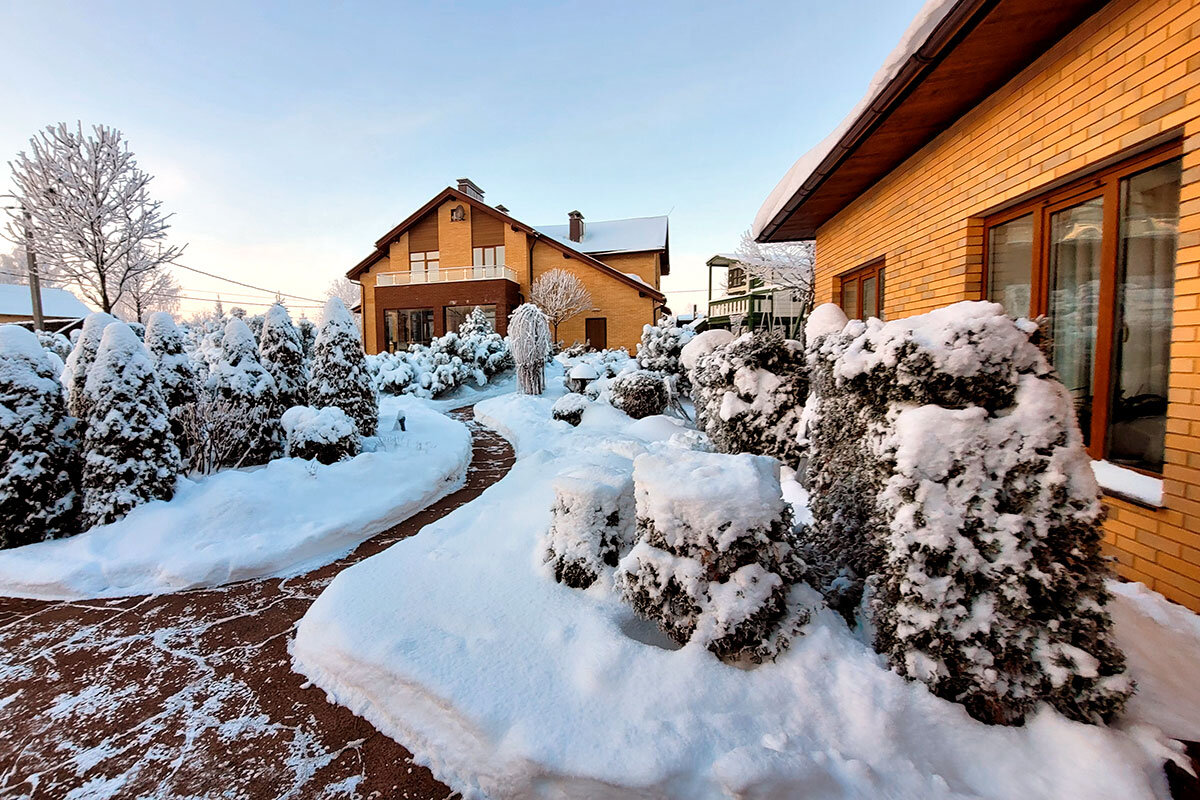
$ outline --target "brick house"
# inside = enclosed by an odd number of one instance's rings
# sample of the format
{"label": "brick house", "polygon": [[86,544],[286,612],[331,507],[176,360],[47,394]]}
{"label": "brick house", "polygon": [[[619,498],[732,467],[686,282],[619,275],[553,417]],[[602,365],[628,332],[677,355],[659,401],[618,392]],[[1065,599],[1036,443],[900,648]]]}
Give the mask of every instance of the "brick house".
{"label": "brick house", "polygon": [[368,353],[401,349],[454,330],[471,309],[479,305],[492,318],[497,332],[505,333],[509,313],[528,298],[531,284],[550,269],[565,269],[580,278],[592,296],[594,307],[559,326],[559,338],[566,343],[587,341],[597,348],[626,346],[632,351],[645,324],[654,323],[665,301],[659,282],[670,269],[666,216],[587,223],[578,211],[569,213],[567,224],[534,227],[514,219],[503,206],[486,205],[483,191],[468,179],[459,179],[457,188],[446,188],[376,242],[374,252],[346,274],[361,285],[364,341]]}
{"label": "brick house", "polygon": [[816,302],[839,302],[851,317],[913,315],[962,299],[1000,301],[1012,315],[1047,315],[1059,375],[1071,390],[1110,512],[1105,541],[1120,573],[1200,611],[1200,0],[1057,0],[947,0],[928,4],[847,121],[793,167],[761,208],[754,229],[759,241],[816,240]]}

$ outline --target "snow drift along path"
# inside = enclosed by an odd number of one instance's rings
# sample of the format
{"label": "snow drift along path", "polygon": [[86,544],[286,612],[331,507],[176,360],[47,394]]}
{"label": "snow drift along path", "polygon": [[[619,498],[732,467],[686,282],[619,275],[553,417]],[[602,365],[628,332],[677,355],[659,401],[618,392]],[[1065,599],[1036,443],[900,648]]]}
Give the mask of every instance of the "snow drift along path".
{"label": "snow drift along path", "polygon": [[[256,469],[224,471],[198,480],[180,479],[174,499],[144,504],[118,522],[94,528],[76,536],[0,551],[0,596],[64,600],[165,593],[262,577],[298,574],[335,560],[366,540],[461,486],[471,453],[471,438],[466,425],[428,408],[424,400],[388,397],[381,418],[382,444],[378,450],[329,466],[297,459],[280,459]],[[388,433],[399,411],[407,416],[406,433]]]}
{"label": "snow drift along path", "polygon": [[[554,475],[579,464],[621,465],[670,435],[674,425],[660,416],[635,423],[607,406],[591,406],[577,430],[549,418],[555,392],[542,397],[507,396],[477,404],[475,416],[513,441],[520,461],[502,481],[421,533],[340,573],[299,623],[292,647],[294,669],[406,747],[439,778],[467,797],[874,798],[1166,798],[1162,763],[1170,751],[1157,723],[1171,732],[1180,719],[1200,719],[1200,707],[1164,709],[1163,697],[1189,673],[1165,674],[1157,662],[1134,655],[1130,667],[1151,693],[1115,728],[1081,725],[1045,710],[1021,728],[990,727],[895,674],[830,611],[819,613],[804,637],[777,661],[747,672],[723,664],[698,645],[673,650],[616,598],[605,577],[584,593],[555,584],[535,551],[538,538],[548,524]],[[1167,604],[1158,596],[1119,594],[1117,619],[1123,644],[1195,649],[1200,643],[1200,629],[1162,610]],[[1141,642],[1142,622],[1161,615],[1154,642]]]}

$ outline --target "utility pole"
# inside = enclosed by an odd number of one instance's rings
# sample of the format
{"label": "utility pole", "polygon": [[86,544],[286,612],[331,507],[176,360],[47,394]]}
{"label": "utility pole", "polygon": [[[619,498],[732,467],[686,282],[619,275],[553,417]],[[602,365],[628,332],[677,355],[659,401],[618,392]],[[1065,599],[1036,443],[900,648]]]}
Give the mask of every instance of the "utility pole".
{"label": "utility pole", "polygon": [[31,305],[34,327],[38,331],[45,331],[40,289],[40,281],[37,270],[36,261],[33,245],[33,231],[30,211],[23,209],[23,213],[26,241],[26,256],[28,272],[28,277],[31,295]]}

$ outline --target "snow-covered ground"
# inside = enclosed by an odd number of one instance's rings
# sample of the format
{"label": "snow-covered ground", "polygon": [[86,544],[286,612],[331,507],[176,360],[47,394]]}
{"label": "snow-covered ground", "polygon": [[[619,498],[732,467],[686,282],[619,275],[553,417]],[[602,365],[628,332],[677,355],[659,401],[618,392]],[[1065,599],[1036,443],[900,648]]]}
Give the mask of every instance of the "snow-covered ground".
{"label": "snow-covered ground", "polygon": [[[292,648],[295,669],[410,750],[440,778],[467,797],[1013,798],[1166,798],[1162,762],[1170,753],[1164,734],[1197,737],[1200,692],[1187,684],[1200,650],[1200,620],[1141,587],[1115,586],[1118,633],[1143,692],[1120,724],[1110,728],[1078,724],[1045,710],[1019,729],[983,725],[956,706],[887,670],[882,660],[832,612],[819,612],[806,634],[776,661],[748,671],[724,664],[698,644],[677,649],[617,598],[607,577],[582,592],[555,583],[538,554],[538,539],[549,523],[554,476],[584,464],[628,467],[631,458],[671,436],[677,424],[660,416],[634,422],[606,405],[590,406],[578,429],[550,419],[559,381],[543,397],[504,396],[478,404],[475,415],[513,441],[519,461],[505,479],[421,533],[343,571],[301,619]],[[795,484],[784,483],[789,501],[804,501]]]}
{"label": "snow-covered ground", "polygon": [[[297,459],[278,459],[260,468],[224,471],[196,480],[181,478],[171,501],[155,501],[136,508],[122,520],[71,537],[0,551],[0,594],[45,599],[75,599],[161,593],[273,575],[297,574],[335,560],[368,538],[415,513],[462,484],[471,455],[471,437],[466,425],[430,408],[431,401],[388,397],[381,405],[381,436],[377,450],[328,466]],[[397,411],[406,414],[407,433],[391,432]]]}

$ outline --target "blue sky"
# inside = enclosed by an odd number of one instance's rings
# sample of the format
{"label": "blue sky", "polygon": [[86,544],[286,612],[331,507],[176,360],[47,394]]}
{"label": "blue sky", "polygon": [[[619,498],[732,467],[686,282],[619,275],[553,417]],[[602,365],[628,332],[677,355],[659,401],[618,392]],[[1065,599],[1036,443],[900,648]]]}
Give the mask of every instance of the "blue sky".
{"label": "blue sky", "polygon": [[[663,284],[677,311],[704,301],[706,257],[733,248],[769,191],[795,159],[824,136],[855,103],[920,6],[921,0],[717,3],[433,3],[19,2],[0,0],[6,78],[0,86],[0,162],[9,160],[38,128],[59,120],[110,124],[124,131],[143,166],[157,176],[153,191],[175,215],[172,239],[190,243],[183,263],[312,298],[368,252],[376,238],[460,175],[470,177],[518,218],[532,225],[563,222],[573,208],[593,220],[670,213],[673,274]],[[182,271],[178,276],[191,297],[222,295],[227,304],[267,299]]]}

